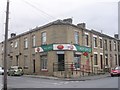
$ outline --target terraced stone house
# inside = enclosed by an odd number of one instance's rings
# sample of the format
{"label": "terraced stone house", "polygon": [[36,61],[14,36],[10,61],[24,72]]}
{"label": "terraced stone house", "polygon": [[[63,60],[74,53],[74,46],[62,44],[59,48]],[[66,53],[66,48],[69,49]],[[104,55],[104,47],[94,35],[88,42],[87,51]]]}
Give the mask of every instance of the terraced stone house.
{"label": "terraced stone house", "polygon": [[[19,35],[12,34],[12,36],[8,41],[8,61],[7,59],[8,64],[8,68],[15,65],[20,66],[23,68],[25,74],[36,74],[49,76],[66,77],[77,77],[94,73],[95,74],[102,72],[105,70],[109,69],[114,66],[119,65],[120,61],[118,57],[119,56],[120,58],[120,53],[118,53],[119,49],[118,48],[119,44],[120,44],[118,39],[111,37],[96,31],[87,29],[85,23],[80,23],[76,25],[72,24],[72,20],[70,17],[69,19],[59,20],[49,23],[46,25],[39,27],[37,27],[25,33],[23,33]],[[3,58],[4,52],[1,50],[0,54],[0,58],[3,62]],[[3,46],[3,42],[1,42],[0,46],[2,50]]]}

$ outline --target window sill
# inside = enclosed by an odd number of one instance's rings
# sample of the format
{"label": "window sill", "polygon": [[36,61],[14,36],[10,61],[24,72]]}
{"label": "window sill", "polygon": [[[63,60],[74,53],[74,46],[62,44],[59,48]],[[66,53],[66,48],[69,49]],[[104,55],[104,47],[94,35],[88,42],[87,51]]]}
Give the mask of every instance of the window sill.
{"label": "window sill", "polygon": [[24,69],[28,69],[28,66],[24,66]]}
{"label": "window sill", "polygon": [[37,46],[32,46],[32,48],[35,48]]}
{"label": "window sill", "polygon": [[48,69],[41,69],[42,72],[48,72]]}
{"label": "window sill", "polygon": [[94,65],[94,67],[99,67],[99,65]]}
{"label": "window sill", "polygon": [[98,49],[98,47],[94,47],[94,49]]}
{"label": "window sill", "polygon": [[28,50],[28,48],[24,48],[24,50]]}

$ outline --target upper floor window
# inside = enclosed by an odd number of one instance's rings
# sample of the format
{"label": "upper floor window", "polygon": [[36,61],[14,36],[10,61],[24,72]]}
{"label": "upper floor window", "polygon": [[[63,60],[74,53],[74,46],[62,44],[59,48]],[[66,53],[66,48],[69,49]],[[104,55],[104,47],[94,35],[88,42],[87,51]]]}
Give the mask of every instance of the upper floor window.
{"label": "upper floor window", "polygon": [[103,48],[102,39],[100,39],[100,48]]}
{"label": "upper floor window", "polygon": [[118,51],[120,51],[120,43],[118,41]]}
{"label": "upper floor window", "polygon": [[114,41],[114,50],[116,51],[117,50],[116,47],[116,41]]}
{"label": "upper floor window", "polygon": [[88,47],[89,43],[88,40],[89,38],[87,34],[85,34],[85,45],[87,45]]}
{"label": "upper floor window", "polygon": [[46,44],[46,32],[42,32],[41,35],[41,42],[42,44]]}
{"label": "upper floor window", "polygon": [[112,45],[110,40],[109,43],[110,47],[109,45],[110,48],[110,51],[112,51]]}
{"label": "upper floor window", "polygon": [[18,41],[15,41],[15,46],[13,47],[17,48],[18,46]]}
{"label": "upper floor window", "polygon": [[75,30],[74,36],[75,40],[75,44],[79,44],[79,32],[76,32]]}
{"label": "upper floor window", "polygon": [[24,38],[24,48],[28,48],[28,39],[26,38]]}
{"label": "upper floor window", "polygon": [[93,37],[94,43],[94,47],[97,47],[97,37]]}
{"label": "upper floor window", "polygon": [[13,47],[13,42],[10,42],[10,46]]}
{"label": "upper floor window", "polygon": [[36,46],[36,42],[35,44],[36,41],[36,38],[34,34],[32,37],[32,47],[35,47]]}
{"label": "upper floor window", "polygon": [[105,45],[104,49],[107,50],[107,40],[104,40],[104,47]]}
{"label": "upper floor window", "polygon": [[4,46],[2,44],[1,49],[3,53],[4,50]]}

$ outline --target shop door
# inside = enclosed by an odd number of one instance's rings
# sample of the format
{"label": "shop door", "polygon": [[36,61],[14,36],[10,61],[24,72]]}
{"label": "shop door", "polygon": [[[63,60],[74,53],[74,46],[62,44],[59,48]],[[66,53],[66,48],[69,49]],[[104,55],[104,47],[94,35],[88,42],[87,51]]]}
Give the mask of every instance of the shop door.
{"label": "shop door", "polygon": [[58,54],[58,71],[64,71],[65,70],[64,59],[64,54]]}

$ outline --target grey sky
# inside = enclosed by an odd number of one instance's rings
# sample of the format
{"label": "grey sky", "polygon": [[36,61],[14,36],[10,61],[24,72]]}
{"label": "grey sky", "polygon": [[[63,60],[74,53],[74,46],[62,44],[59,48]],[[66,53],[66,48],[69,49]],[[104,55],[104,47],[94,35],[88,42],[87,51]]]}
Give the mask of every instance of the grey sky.
{"label": "grey sky", "polygon": [[[9,29],[9,35],[13,32],[17,34],[19,34],[27,31],[37,26],[41,26],[55,20],[59,19],[63,19],[72,17],[73,19],[73,24],[84,22],[86,23],[88,29],[93,29],[100,32],[102,29],[103,33],[113,36],[116,33],[118,33],[118,21],[117,23],[118,17],[118,1],[120,0],[10,0],[10,10]],[[6,2],[8,0],[0,0],[0,41],[4,40],[4,26],[5,20]],[[34,6],[36,7],[33,7]]]}

